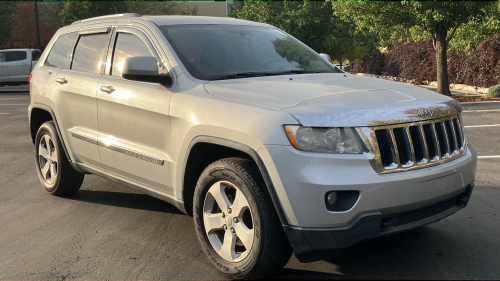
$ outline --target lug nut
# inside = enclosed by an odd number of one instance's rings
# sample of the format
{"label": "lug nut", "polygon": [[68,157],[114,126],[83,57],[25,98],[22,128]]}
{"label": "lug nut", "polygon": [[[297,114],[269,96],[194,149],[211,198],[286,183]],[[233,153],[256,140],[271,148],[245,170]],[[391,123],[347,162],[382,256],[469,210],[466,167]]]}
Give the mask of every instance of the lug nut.
{"label": "lug nut", "polygon": [[236,217],[233,218],[234,223],[237,223],[238,222],[238,218]]}
{"label": "lug nut", "polygon": [[224,230],[227,230],[227,226],[224,224],[223,226]]}
{"label": "lug nut", "polygon": [[230,208],[227,210],[228,214],[231,214],[232,210]]}
{"label": "lug nut", "polygon": [[231,232],[234,233],[235,233],[235,232],[234,228],[231,228]]}

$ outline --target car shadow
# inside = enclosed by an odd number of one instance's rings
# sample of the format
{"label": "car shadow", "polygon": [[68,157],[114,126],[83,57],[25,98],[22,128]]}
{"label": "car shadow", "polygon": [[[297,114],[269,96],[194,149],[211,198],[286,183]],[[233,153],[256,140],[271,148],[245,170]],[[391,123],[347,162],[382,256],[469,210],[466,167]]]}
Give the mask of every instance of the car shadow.
{"label": "car shadow", "polygon": [[386,278],[390,279],[397,278],[447,278],[450,273],[450,268],[445,265],[450,261],[461,262],[464,260],[469,260],[469,249],[459,241],[455,240],[444,232],[431,226],[427,226],[418,229],[402,233],[390,235],[358,244],[348,249],[341,257],[329,260],[326,262],[337,266],[339,272],[347,276],[359,278]]}
{"label": "car shadow", "polygon": [[160,212],[174,214],[183,214],[182,212],[172,205],[168,203],[145,194],[108,191],[81,190],[76,193],[65,197],[68,199],[91,203],[112,206],[135,209]]}
{"label": "car shadow", "polygon": [[277,273],[278,274],[263,277],[262,279],[271,280],[293,280],[297,279],[304,280],[321,280],[337,278],[343,278],[343,275],[330,273],[321,272],[305,270],[285,268],[281,270]]}

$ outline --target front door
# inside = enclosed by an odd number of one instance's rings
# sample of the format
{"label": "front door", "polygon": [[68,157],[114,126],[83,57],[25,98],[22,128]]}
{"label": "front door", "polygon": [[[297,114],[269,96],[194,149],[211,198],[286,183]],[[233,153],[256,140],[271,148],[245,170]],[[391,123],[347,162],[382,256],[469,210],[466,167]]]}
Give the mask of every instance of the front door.
{"label": "front door", "polygon": [[121,77],[121,72],[125,59],[135,56],[153,56],[160,60],[157,50],[151,42],[147,33],[138,29],[126,27],[117,27],[112,38],[108,58],[108,69],[99,82],[97,96],[99,131],[99,149],[103,166],[108,171],[119,175],[133,181],[165,192],[172,193],[170,170],[170,157],[167,153],[167,149],[170,139],[169,107],[171,96],[169,89],[159,83],[150,83],[127,80]]}
{"label": "front door", "polygon": [[78,36],[69,67],[58,72],[53,83],[53,98],[57,103],[60,127],[64,129],[64,133],[74,161],[91,165],[97,167],[102,168],[97,142],[99,129],[98,130],[96,93],[98,84],[104,70],[105,62],[110,39],[110,27],[101,27],[90,27],[80,30]]}

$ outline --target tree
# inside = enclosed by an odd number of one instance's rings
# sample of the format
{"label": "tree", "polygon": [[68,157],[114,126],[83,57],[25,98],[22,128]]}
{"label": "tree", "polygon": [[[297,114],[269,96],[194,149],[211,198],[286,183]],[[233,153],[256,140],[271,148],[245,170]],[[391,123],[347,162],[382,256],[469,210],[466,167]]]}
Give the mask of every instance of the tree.
{"label": "tree", "polygon": [[14,15],[16,12],[17,8],[14,2],[0,2],[0,27],[1,25],[0,32],[0,45],[2,45],[6,44],[9,40],[11,36],[12,26],[12,19]]}
{"label": "tree", "polygon": [[253,1],[249,2],[234,2],[228,15],[233,17],[271,24],[289,33],[316,51],[329,54],[332,58],[342,64],[348,59],[351,60],[362,57],[370,52],[374,47],[374,40],[368,40],[370,33],[360,31],[352,21],[343,20],[339,17],[334,15],[332,11],[332,4],[328,2],[290,1],[279,2],[263,1]]}
{"label": "tree", "polygon": [[492,10],[497,9],[497,2],[491,2],[436,1],[422,2],[411,1],[395,2],[374,2],[359,1],[353,2],[343,1],[333,3],[333,8],[335,13],[345,19],[352,20],[364,28],[374,31],[380,27],[384,30],[405,29],[416,28],[431,35],[436,57],[438,92],[445,95],[451,95],[448,78],[447,63],[447,49],[457,30],[462,25],[471,22],[482,22],[485,17]]}
{"label": "tree", "polygon": [[84,0],[68,0],[65,4],[64,8],[61,11],[61,21],[62,25],[68,25],[75,21],[80,20],[87,18],[106,15],[122,13],[126,12],[127,7],[126,2],[117,2],[119,1],[111,2],[103,2]]}

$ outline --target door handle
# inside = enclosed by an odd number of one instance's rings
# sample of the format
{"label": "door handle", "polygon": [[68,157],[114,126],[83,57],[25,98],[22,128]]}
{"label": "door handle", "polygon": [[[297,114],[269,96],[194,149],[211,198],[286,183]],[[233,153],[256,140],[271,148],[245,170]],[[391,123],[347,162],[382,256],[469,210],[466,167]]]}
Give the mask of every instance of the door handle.
{"label": "door handle", "polygon": [[63,78],[56,78],[55,80],[57,83],[64,84],[68,82],[65,78],[61,77]]}
{"label": "door handle", "polygon": [[6,67],[6,65],[0,65],[0,67]]}
{"label": "door handle", "polygon": [[25,66],[29,64],[23,63],[22,66]]}
{"label": "door handle", "polygon": [[100,90],[109,94],[110,93],[114,91],[114,88],[111,86],[100,86]]}

